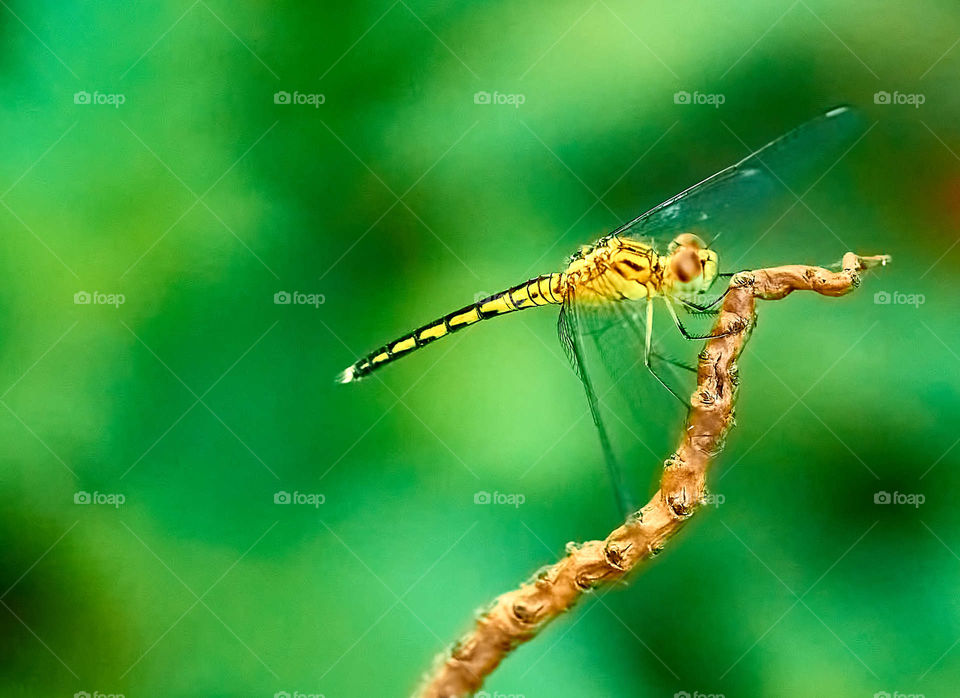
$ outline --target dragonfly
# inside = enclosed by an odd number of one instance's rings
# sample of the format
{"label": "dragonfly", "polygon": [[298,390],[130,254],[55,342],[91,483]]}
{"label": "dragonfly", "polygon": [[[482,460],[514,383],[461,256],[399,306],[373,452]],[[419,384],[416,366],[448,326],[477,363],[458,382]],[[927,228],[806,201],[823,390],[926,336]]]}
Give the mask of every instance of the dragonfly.
{"label": "dragonfly", "polygon": [[654,315],[662,306],[684,340],[701,341],[722,335],[691,332],[679,315],[713,314],[726,293],[709,295],[719,279],[733,275],[722,271],[716,243],[728,235],[747,242],[765,232],[757,229],[757,213],[785,200],[800,201],[804,192],[791,186],[823,173],[821,165],[864,131],[859,113],[850,107],[838,107],[815,117],[739,161],[679,193],[573,253],[563,269],[532,278],[449,313],[387,343],[353,363],[336,378],[341,383],[353,383],[445,337],[486,320],[542,306],[559,306],[558,331],[561,344],[585,392],[621,512],[627,516],[632,510],[601,411],[592,371],[587,369],[586,346],[594,347],[611,375],[623,377],[626,363],[641,363],[663,388],[686,405],[690,405],[664,378],[662,369],[670,365],[695,372],[695,368],[659,352],[654,338]]}

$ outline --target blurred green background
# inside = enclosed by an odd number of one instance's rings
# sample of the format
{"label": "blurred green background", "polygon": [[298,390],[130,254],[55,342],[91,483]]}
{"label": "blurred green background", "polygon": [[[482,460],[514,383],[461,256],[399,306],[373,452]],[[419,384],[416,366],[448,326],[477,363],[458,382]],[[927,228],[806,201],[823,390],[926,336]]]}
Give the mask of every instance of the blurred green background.
{"label": "blurred green background", "polygon": [[[848,250],[892,253],[895,265],[866,277],[861,291],[840,300],[801,295],[765,307],[742,364],[737,426],[710,480],[724,504],[706,510],[628,586],[594,595],[505,662],[485,686],[490,695],[555,696],[794,696],[953,695],[960,662],[958,440],[960,151],[960,10],[954,2],[632,3],[296,3],[161,2],[148,4],[7,1],[0,10],[2,302],[0,557],[0,693],[6,696],[70,696],[80,691],[137,696],[404,696],[483,605],[562,553],[566,541],[603,537],[618,520],[582,394],[555,341],[555,310],[525,313],[457,335],[357,386],[335,386],[331,377],[361,354],[434,317],[538,273],[557,270],[572,250],[838,102],[860,104],[872,129],[808,196],[804,235],[779,234],[774,261],[831,263]],[[650,493],[677,431],[667,411],[652,403],[646,428],[660,438],[629,469],[637,497]],[[478,491],[524,495],[521,507],[473,504]],[[679,90],[724,96],[722,106],[674,103]],[[323,304],[274,304],[274,293],[322,294]],[[523,96],[523,105],[474,103],[479,91]],[[876,292],[923,295],[924,304],[875,303]],[[923,104],[875,104],[878,91],[923,97]],[[919,503],[874,503],[878,492],[924,496]],[[297,493],[297,502],[275,504],[277,492]]]}

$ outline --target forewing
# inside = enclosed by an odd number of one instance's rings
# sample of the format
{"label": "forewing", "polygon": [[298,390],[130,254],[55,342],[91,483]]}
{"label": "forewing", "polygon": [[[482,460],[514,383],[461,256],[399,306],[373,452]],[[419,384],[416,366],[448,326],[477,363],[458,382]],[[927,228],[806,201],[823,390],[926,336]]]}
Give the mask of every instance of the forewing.
{"label": "forewing", "polygon": [[[867,130],[862,115],[848,107],[840,107],[814,118],[761,148],[739,162],[719,172],[657,206],[617,229],[613,234],[654,241],[661,245],[681,232],[692,232],[700,235],[721,254],[721,266],[727,271],[735,271],[747,265],[771,263],[767,256],[770,245],[760,245],[765,238],[776,239],[778,226],[788,235],[794,214],[803,212],[805,205],[799,200],[823,177]],[[835,245],[837,241],[814,215],[808,218],[800,234],[809,242],[819,240]]]}

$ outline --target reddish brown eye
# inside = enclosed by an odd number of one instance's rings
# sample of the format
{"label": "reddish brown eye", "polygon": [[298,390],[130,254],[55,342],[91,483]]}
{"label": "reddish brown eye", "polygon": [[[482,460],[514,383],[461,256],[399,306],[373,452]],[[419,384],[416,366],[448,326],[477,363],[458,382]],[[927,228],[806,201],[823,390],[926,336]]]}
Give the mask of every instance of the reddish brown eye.
{"label": "reddish brown eye", "polygon": [[689,248],[680,248],[673,253],[671,261],[671,268],[675,277],[682,283],[686,283],[691,281],[702,273],[703,269],[702,264],[696,251]]}
{"label": "reddish brown eye", "polygon": [[690,233],[683,233],[675,237],[673,243],[675,247],[691,247],[695,249],[705,249],[706,246],[703,240],[697,235]]}

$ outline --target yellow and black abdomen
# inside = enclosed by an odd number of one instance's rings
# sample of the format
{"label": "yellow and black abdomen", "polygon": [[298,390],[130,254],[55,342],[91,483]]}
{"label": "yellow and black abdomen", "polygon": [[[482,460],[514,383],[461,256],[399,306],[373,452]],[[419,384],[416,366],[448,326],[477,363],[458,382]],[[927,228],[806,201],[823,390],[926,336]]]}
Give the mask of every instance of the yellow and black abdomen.
{"label": "yellow and black abdomen", "polygon": [[563,302],[565,274],[554,273],[535,278],[446,315],[387,344],[359,360],[338,376],[339,382],[346,383],[365,377],[375,370],[440,338],[483,320],[524,309]]}

